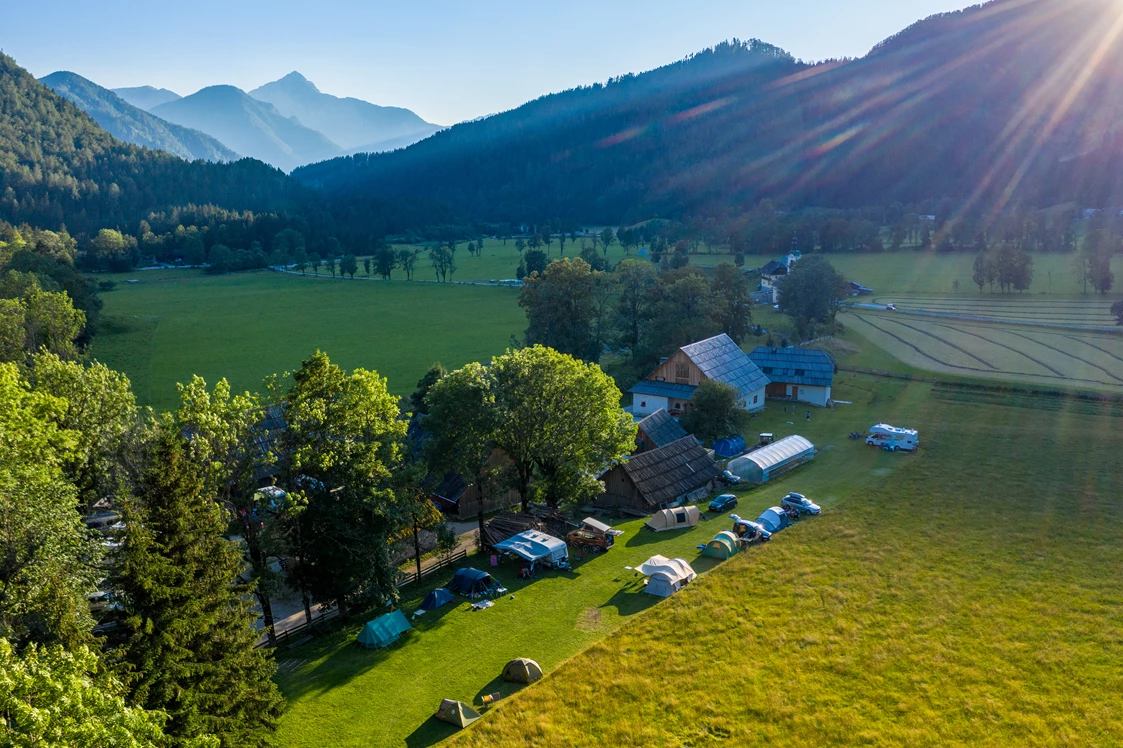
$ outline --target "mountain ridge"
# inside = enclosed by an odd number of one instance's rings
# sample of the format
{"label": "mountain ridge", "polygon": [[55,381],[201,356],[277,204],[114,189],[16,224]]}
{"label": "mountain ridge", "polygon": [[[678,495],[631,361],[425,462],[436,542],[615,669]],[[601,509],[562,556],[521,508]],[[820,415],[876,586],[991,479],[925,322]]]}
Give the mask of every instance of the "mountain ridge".
{"label": "mountain ridge", "polygon": [[93,118],[98,125],[118,139],[128,143],[164,151],[186,160],[233,161],[240,158],[239,154],[203,132],[166,121],[126,101],[112,91],[104,88],[71,71],[58,71],[39,79],[42,83],[73,103]]}
{"label": "mountain ridge", "polygon": [[172,122],[207,133],[240,153],[266,162],[287,172],[299,166],[339,155],[344,151],[320,132],[306,126],[294,118],[284,116],[270,104],[251,97],[242,90],[230,85],[217,85],[204,88],[188,96],[155,107],[152,113]]}
{"label": "mountain ridge", "polygon": [[164,88],[157,88],[147,85],[143,86],[109,89],[127,102],[148,112],[157,105],[182,98],[179,94]]}
{"label": "mountain ridge", "polygon": [[409,109],[378,105],[352,97],[338,97],[321,92],[314,84],[296,70],[277,80],[267,83],[249,92],[249,96],[272,105],[284,116],[294,117],[307,127],[321,132],[344,151],[351,152],[360,148],[373,148],[384,142],[409,145],[426,137],[442,128],[424,120]]}

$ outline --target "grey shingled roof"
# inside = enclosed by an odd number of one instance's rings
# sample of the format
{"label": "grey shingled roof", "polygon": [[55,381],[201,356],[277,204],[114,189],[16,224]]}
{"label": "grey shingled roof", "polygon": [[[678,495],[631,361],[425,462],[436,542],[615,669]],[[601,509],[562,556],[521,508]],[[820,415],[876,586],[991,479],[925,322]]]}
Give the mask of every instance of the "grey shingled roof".
{"label": "grey shingled roof", "polygon": [[638,429],[657,447],[662,447],[670,444],[686,436],[687,432],[683,428],[665,409],[661,409],[643,419],[638,424]]}
{"label": "grey shingled roof", "polygon": [[771,260],[761,268],[761,275],[786,275],[789,270],[788,266],[778,260]]}
{"label": "grey shingled roof", "polygon": [[746,396],[770,383],[769,379],[729,336],[723,333],[715,337],[685,346],[681,349],[707,378],[718,380],[737,387],[742,395]]}
{"label": "grey shingled roof", "polygon": [[798,385],[826,387],[832,385],[835,366],[833,360],[825,352],[815,349],[758,347],[748,355],[751,359],[772,381]]}
{"label": "grey shingled roof", "polygon": [[657,506],[673,501],[678,497],[702,487],[718,477],[721,471],[705,449],[692,436],[686,436],[666,446],[631,457],[622,466],[648,504]]}
{"label": "grey shingled roof", "polygon": [[632,394],[641,394],[661,397],[676,398],[687,400],[691,399],[696,389],[694,385],[681,384],[651,380],[642,380],[628,391]]}

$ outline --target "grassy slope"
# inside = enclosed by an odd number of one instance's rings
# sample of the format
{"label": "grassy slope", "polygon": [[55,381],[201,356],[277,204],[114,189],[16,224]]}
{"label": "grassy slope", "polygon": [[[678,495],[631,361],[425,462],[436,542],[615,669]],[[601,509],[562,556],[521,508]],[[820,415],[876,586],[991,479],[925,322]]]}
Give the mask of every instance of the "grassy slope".
{"label": "grassy slope", "polygon": [[869,481],[852,464],[868,457],[846,442],[835,445],[847,458],[842,468],[823,461],[784,482],[839,497],[820,518],[787,531],[764,549],[735,558],[509,701],[460,736],[459,745],[599,745],[900,744],[916,745],[1109,744],[1123,735],[1119,693],[1123,687],[1123,595],[1117,582],[1123,554],[1118,455],[1123,442],[1119,409],[1012,396],[1002,405],[963,402],[916,383],[894,395],[886,383],[870,383],[869,396],[889,420],[905,412],[909,423],[922,428],[922,450],[916,457],[898,456],[895,474]]}
{"label": "grassy slope", "polygon": [[[630,522],[621,546],[580,566],[577,578],[553,577],[516,590],[516,601],[502,600],[494,610],[473,614],[461,608],[442,615],[431,630],[429,621],[401,648],[384,655],[361,652],[350,645],[355,630],[281,656],[283,674],[279,679],[291,703],[277,742],[287,746],[311,745],[324,740],[341,745],[429,745],[452,731],[428,717],[443,697],[472,701],[479,693],[512,690],[494,680],[503,662],[518,655],[536,658],[548,671],[629,621],[648,639],[636,652],[646,652],[672,641],[688,648],[687,662],[700,673],[716,658],[726,658],[740,645],[734,634],[742,629],[762,635],[791,596],[793,580],[785,568],[805,553],[816,554],[823,538],[857,533],[849,518],[840,530],[834,515],[852,516],[865,510],[866,495],[891,495],[895,486],[921,470],[945,471],[943,452],[928,449],[949,405],[933,396],[929,386],[843,374],[836,396],[856,403],[833,411],[814,410],[809,424],[802,409],[795,418],[774,404],[752,422],[752,430],[807,434],[823,450],[814,463],[767,487],[741,490],[741,513],[754,516],[789,490],[802,490],[822,503],[828,514],[780,534],[772,544],[754,549],[714,573],[714,585],[740,584],[747,568],[760,567],[784,579],[787,594],[779,594],[776,610],[758,609],[762,592],[752,584],[711,603],[699,621],[688,621],[678,600],[658,605],[654,613],[637,613],[652,604],[623,570],[656,552],[695,559],[695,547],[729,524],[726,520],[704,522],[699,529],[636,548],[638,522]],[[591,718],[567,713],[566,692],[581,691],[587,708],[608,703],[574,684],[582,680],[607,693],[618,663],[629,659],[619,651],[589,659],[584,655],[563,666],[557,677],[528,691],[536,721],[544,724],[538,739],[555,745],[581,741],[580,734],[561,728]],[[924,426],[925,452],[915,457],[884,454],[844,437],[881,419]],[[893,575],[896,570],[861,569],[877,556],[863,546],[852,552],[844,542],[832,551],[840,575]],[[514,728],[503,710],[495,727],[486,727],[479,744],[505,744],[515,739]],[[728,646],[692,650],[693,626],[714,628]],[[901,513],[887,532],[915,540],[910,513]],[[983,418],[1005,410],[986,406],[984,415],[974,405],[957,407],[955,418]],[[1005,497],[1002,484],[992,477],[977,487]],[[741,698],[721,686],[719,698],[741,704]],[[605,710],[602,719],[635,710],[630,706]],[[646,681],[626,688],[641,702]],[[615,745],[614,732],[606,729],[599,741]],[[801,590],[799,595],[835,595],[829,590]],[[377,713],[369,708],[372,693],[381,695]],[[417,599],[443,578],[412,594]],[[632,742],[660,742],[649,734]],[[620,628],[621,636],[632,637],[630,625]],[[514,721],[529,719],[520,706]],[[687,610],[704,602],[691,597]],[[884,615],[898,615],[890,604]],[[827,587],[842,583],[833,577]]]}
{"label": "grassy slope", "polygon": [[451,368],[475,360],[486,360],[508,346],[512,334],[521,335],[525,322],[512,289],[398,282],[384,283],[318,280],[263,272],[204,278],[191,271],[150,272],[128,275],[141,281],[135,285],[119,283],[117,289],[105,295],[105,328],[95,339],[93,356],[129,376],[141,403],[165,409],[176,402],[175,384],[197,373],[212,381],[225,376],[238,389],[257,389],[267,374],[298,368],[302,360],[319,347],[344,367],[374,368],[389,378],[391,391],[406,395],[427,367],[438,359]]}

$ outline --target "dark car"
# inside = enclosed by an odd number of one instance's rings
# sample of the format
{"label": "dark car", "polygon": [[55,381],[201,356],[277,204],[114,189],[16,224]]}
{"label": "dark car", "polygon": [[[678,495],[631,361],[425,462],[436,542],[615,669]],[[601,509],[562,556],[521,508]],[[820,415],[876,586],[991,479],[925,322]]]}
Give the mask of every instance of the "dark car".
{"label": "dark car", "polygon": [[737,497],[731,494],[721,494],[709,503],[709,511],[719,513],[723,513],[736,507],[738,503]]}

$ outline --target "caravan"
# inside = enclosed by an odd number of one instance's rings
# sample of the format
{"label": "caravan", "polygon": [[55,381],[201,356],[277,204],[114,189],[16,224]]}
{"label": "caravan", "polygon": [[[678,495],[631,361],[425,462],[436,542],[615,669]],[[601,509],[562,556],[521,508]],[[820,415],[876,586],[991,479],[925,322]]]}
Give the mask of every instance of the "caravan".
{"label": "caravan", "polygon": [[885,424],[878,424],[870,428],[865,441],[867,445],[876,446],[889,451],[906,451],[911,452],[917,449],[919,442],[918,431],[913,429],[900,428]]}

